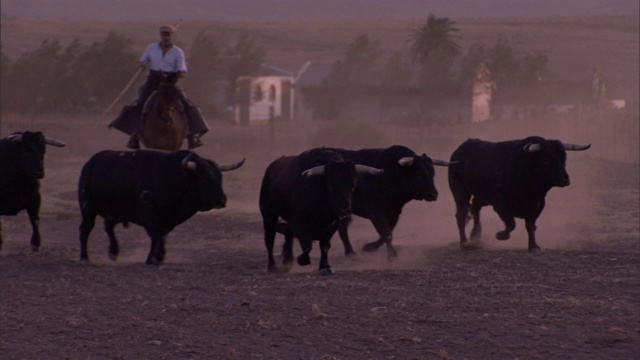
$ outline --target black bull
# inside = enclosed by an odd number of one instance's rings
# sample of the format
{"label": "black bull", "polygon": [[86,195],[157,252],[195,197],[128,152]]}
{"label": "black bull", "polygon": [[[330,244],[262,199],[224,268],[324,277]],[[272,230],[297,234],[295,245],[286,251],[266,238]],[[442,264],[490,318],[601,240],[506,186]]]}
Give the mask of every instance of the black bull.
{"label": "black bull", "polygon": [[469,212],[474,220],[470,239],[479,239],[481,234],[480,211],[483,206],[491,205],[504,223],[506,228],[495,235],[498,240],[507,240],[515,227],[515,217],[524,219],[528,237],[528,247],[530,251],[536,251],[540,249],[535,239],[536,221],[544,208],[546,194],[553,186],[564,187],[570,184],[569,176],[565,170],[566,150],[587,150],[591,145],[581,146],[563,143],[557,140],[547,140],[541,137],[534,136],[523,139],[496,143],[474,139],[467,140],[452,153],[448,176],[449,184],[456,206],[456,220],[460,238],[460,244],[463,249],[474,248],[468,241],[464,231]]}
{"label": "black bull", "polygon": [[[321,274],[332,274],[328,261],[328,251],[330,247],[330,239],[337,229],[340,222],[351,215],[353,190],[355,185],[357,174],[381,175],[382,170],[360,165],[355,165],[350,161],[345,161],[337,152],[322,148],[305,151],[297,156],[286,156],[275,160],[266,169],[261,186],[259,203],[264,227],[265,244],[268,254],[268,271],[273,272],[277,270],[273,254],[273,248],[276,231],[285,234],[285,244],[283,248],[284,264],[289,268],[293,261],[293,238],[298,237],[303,253],[298,258],[298,265],[308,265],[310,261],[309,255],[314,240],[319,240],[321,255],[319,269]],[[278,223],[278,219],[282,219],[285,223]]]}
{"label": "black bull", "polygon": [[[40,179],[45,177],[44,164],[44,158],[46,145],[61,147],[66,146],[62,142],[45,137],[41,132],[19,132],[10,135],[0,141],[0,215],[6,215],[13,216],[26,209],[28,214],[32,229],[31,246],[33,251],[37,251],[40,247],[41,239],[39,231],[39,211],[41,203],[40,188]],[[0,248],[2,245],[1,223],[0,225]]]}
{"label": "black bull", "polygon": [[243,164],[244,160],[232,165],[218,165],[213,161],[205,159],[190,151],[182,150],[169,153],[149,150],[140,150],[135,152],[103,151],[96,154],[84,165],[79,179],[78,192],[79,203],[83,221],[80,226],[81,260],[88,260],[87,241],[95,222],[95,218],[98,214],[104,218],[104,227],[110,241],[109,254],[112,260],[116,260],[119,250],[118,244],[113,227],[120,222],[127,226],[129,222],[143,226],[153,242],[147,260],[147,264],[161,264],[165,254],[165,237],[173,228],[187,220],[197,212],[225,207],[226,197],[223,191],[221,171],[235,170]]}
{"label": "black bull", "polygon": [[[397,253],[392,244],[392,233],[398,221],[404,205],[412,200],[436,201],[438,194],[434,181],[434,165],[449,166],[449,162],[440,160],[433,160],[425,154],[418,155],[412,150],[404,146],[396,145],[387,148],[379,149],[363,149],[359,150],[333,149],[343,157],[357,164],[369,166],[384,170],[384,175],[377,177],[360,177],[357,182],[353,202],[353,214],[369,219],[379,234],[379,239],[364,245],[363,250],[368,252],[375,251],[381,246],[386,244],[388,257],[396,257]],[[338,230],[347,256],[355,254],[348,237],[348,228],[350,218],[341,224]]]}

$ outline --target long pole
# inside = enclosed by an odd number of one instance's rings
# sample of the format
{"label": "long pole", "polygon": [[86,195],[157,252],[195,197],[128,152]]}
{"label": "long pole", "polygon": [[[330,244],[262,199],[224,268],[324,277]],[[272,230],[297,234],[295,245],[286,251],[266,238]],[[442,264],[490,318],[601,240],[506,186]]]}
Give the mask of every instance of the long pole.
{"label": "long pole", "polygon": [[138,69],[123,89],[119,94],[114,100],[102,114],[99,120],[94,124],[94,128],[97,126],[99,121],[103,119],[106,115],[112,108],[122,97],[127,91],[131,86],[140,73],[144,70],[144,67],[139,67]]}

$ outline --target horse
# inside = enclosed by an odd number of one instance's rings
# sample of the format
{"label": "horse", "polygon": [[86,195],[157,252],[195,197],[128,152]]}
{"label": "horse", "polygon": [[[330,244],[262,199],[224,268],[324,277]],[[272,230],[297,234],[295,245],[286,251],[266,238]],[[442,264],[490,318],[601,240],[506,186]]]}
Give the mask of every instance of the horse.
{"label": "horse", "polygon": [[145,103],[142,112],[142,119],[143,125],[142,130],[141,141],[146,148],[151,149],[174,151],[180,149],[187,134],[187,119],[179,88],[172,82],[163,79],[157,90],[154,91]]}

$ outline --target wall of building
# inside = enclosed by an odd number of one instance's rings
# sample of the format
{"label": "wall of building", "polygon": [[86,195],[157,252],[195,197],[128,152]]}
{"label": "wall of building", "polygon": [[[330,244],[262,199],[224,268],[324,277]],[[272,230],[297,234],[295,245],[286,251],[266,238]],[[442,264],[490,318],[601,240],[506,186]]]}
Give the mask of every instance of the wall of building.
{"label": "wall of building", "polygon": [[[277,118],[283,116],[283,101],[286,97],[283,94],[283,82],[289,81],[290,83],[294,82],[292,77],[272,76],[266,76],[262,77],[255,77],[251,78],[250,86],[249,101],[244,103],[249,105],[249,123],[254,124],[267,123],[271,115],[271,110],[273,107],[273,116]],[[293,113],[293,93],[289,87],[289,96],[292,101],[288,104],[289,108],[289,114]],[[235,112],[235,119],[237,123],[241,123],[240,115],[241,111],[238,106]],[[244,102],[240,101],[237,103],[241,104]]]}

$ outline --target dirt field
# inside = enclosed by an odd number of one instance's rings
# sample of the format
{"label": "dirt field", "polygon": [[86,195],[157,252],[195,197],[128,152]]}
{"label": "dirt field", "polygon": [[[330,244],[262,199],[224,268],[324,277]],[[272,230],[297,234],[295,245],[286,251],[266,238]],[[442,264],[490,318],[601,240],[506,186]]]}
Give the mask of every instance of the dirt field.
{"label": "dirt field", "polygon": [[[526,234],[522,220],[508,243],[495,241],[492,236],[502,225],[491,209],[484,208],[485,249],[465,253],[458,249],[452,198],[446,183],[446,169],[437,168],[436,183],[441,195],[437,203],[409,202],[394,235],[400,258],[388,263],[384,249],[371,255],[359,252],[355,258],[345,258],[337,236],[329,258],[336,275],[318,276],[316,248],[311,267],[296,266],[287,275],[268,275],[257,197],[260,180],[267,163],[281,154],[296,153],[305,145],[264,147],[263,137],[252,139],[235,127],[215,126],[205,138],[206,145],[198,153],[224,164],[248,157],[244,167],[224,175],[224,187],[229,200],[225,209],[198,214],[169,234],[165,264],[158,268],[143,265],[151,242],[140,227],[117,228],[121,249],[117,263],[107,258],[108,241],[100,225],[95,227],[89,242],[90,263],[79,263],[78,213],[75,189],[81,166],[94,153],[105,148],[124,149],[125,135],[92,126],[93,120],[83,120],[3,124],[4,135],[16,129],[35,128],[70,144],[65,148],[48,148],[41,218],[43,241],[40,253],[30,253],[27,214],[1,218],[5,242],[0,259],[1,352],[3,359],[496,359],[640,359],[639,164],[614,163],[592,158],[588,152],[570,154],[567,166],[573,185],[549,192],[547,206],[538,223],[540,245],[546,250],[535,255],[526,252]],[[350,233],[356,250],[376,235],[370,223],[356,218]],[[425,146],[414,150],[446,157],[456,143],[436,149]]]}

